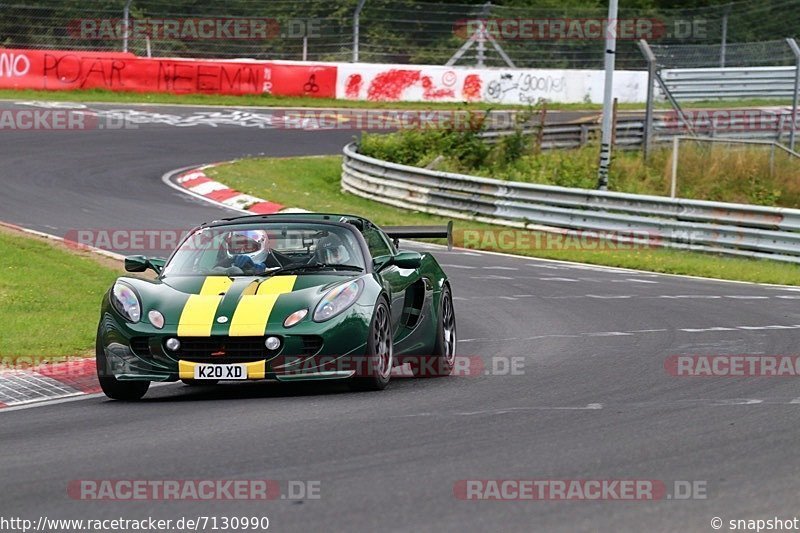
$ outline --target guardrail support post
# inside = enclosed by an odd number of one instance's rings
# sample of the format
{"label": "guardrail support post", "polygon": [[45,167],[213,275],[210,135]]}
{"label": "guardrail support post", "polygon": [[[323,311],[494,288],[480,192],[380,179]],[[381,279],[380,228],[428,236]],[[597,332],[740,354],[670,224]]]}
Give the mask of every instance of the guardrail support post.
{"label": "guardrail support post", "polygon": [[775,146],[774,142],[771,146],[770,157],[770,178],[773,178],[774,174],[775,156]]}
{"label": "guardrail support post", "polygon": [[654,89],[656,70],[656,59],[646,40],[642,39],[638,43],[640,50],[646,59],[648,66],[648,81],[646,103],[644,132],[643,133],[643,156],[645,163],[648,160],[652,138],[654,99]]}
{"label": "guardrail support post", "polygon": [[672,164],[671,173],[671,177],[670,198],[676,198],[677,180],[678,158],[679,142],[680,138],[676,135],[673,139]]}
{"label": "guardrail support post", "polygon": [[800,91],[800,48],[794,38],[787,38],[786,40],[796,58],[796,67],[794,83],[792,114],[792,120],[790,138],[790,149],[795,150],[795,142],[797,123],[798,97],[798,91]]}

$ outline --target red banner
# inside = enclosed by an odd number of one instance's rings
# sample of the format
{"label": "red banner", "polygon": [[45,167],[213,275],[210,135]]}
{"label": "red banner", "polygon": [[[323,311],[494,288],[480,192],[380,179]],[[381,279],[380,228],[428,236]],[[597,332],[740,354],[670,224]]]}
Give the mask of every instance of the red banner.
{"label": "red banner", "polygon": [[335,98],[337,75],[337,66],[312,66],[271,63],[266,65],[264,70],[265,80],[265,91],[276,95],[293,96],[308,96],[328,98]]}
{"label": "red banner", "polygon": [[99,52],[0,49],[0,88],[12,89],[67,90],[94,89],[140,92],[164,92],[176,94],[215,94],[238,95],[267,93],[284,96],[308,96],[334,99],[337,71],[335,66],[246,61],[212,61],[137,57],[132,54]]}

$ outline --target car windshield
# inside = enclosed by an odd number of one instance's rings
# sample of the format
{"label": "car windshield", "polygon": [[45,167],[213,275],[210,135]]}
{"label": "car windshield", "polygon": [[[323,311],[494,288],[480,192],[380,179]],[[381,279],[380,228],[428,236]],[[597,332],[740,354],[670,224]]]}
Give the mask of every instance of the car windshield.
{"label": "car windshield", "polygon": [[343,272],[363,271],[365,266],[364,258],[353,231],[339,226],[315,223],[264,223],[218,227],[203,228],[190,235],[180,246],[163,270],[163,276],[222,275],[233,276],[272,275],[276,273],[290,271],[297,274],[310,274],[322,271]]}

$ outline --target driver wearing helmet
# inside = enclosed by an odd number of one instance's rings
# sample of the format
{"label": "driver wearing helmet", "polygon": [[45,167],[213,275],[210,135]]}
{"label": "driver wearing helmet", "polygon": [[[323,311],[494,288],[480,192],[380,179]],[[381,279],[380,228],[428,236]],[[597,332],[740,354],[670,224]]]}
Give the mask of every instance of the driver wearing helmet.
{"label": "driver wearing helmet", "polygon": [[280,267],[281,263],[274,257],[271,249],[269,236],[265,230],[242,230],[228,233],[223,237],[222,249],[223,253],[220,262],[220,266],[236,267],[243,270],[252,271],[257,274],[261,274],[268,268]]}
{"label": "driver wearing helmet", "polygon": [[333,233],[329,233],[328,235],[320,239],[317,244],[315,255],[317,263],[328,265],[337,265],[346,264],[350,257],[348,250],[341,238],[337,235]]}

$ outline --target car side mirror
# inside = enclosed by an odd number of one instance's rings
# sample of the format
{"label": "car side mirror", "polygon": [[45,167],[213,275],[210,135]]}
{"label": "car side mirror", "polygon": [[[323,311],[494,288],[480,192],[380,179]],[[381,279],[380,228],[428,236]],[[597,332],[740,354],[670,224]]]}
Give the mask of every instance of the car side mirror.
{"label": "car side mirror", "polygon": [[159,274],[165,264],[166,260],[162,258],[148,258],[141,255],[127,256],[124,262],[125,270],[128,272],[144,272],[149,269]]}
{"label": "car side mirror", "polygon": [[394,256],[391,262],[402,269],[416,269],[420,267],[422,262],[422,256],[420,253],[411,251],[403,251]]}
{"label": "car side mirror", "polygon": [[385,255],[381,256],[373,258],[373,268],[376,272],[381,270],[386,267],[392,264],[393,257],[390,255]]}

